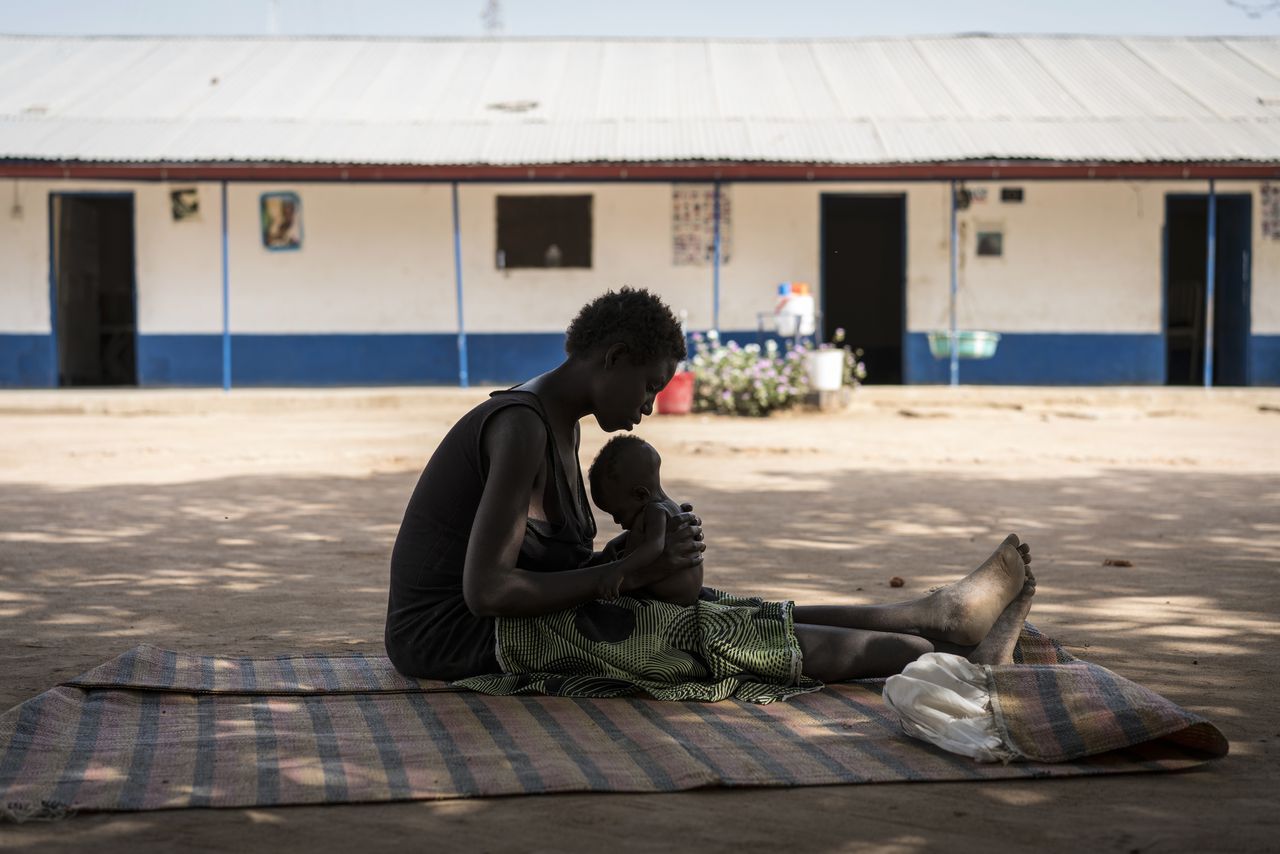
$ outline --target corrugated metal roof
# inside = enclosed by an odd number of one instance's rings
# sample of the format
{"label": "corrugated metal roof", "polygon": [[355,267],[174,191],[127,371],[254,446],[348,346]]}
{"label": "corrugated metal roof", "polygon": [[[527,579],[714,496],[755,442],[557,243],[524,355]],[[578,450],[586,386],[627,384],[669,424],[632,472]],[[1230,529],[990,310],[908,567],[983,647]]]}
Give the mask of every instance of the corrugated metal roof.
{"label": "corrugated metal roof", "polygon": [[50,37],[0,36],[0,159],[156,163],[253,162],[454,165],[516,165],[722,161],[856,165],[968,160],[1033,160],[1077,162],[1275,162],[1280,160],[1280,38],[949,37],[794,41],[682,40],[465,40]]}

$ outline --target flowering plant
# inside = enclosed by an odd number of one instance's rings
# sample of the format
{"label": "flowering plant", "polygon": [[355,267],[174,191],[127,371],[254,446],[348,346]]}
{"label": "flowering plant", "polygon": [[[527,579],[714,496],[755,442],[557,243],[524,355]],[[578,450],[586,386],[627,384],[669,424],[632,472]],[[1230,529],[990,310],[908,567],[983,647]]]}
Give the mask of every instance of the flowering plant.
{"label": "flowering plant", "polygon": [[739,345],[733,341],[722,344],[716,331],[712,330],[704,335],[694,333],[693,338],[695,350],[689,366],[696,374],[694,404],[695,410],[729,414],[764,416],[773,411],[790,408],[803,401],[811,389],[804,357],[807,348],[801,344],[781,352],[776,341],[768,339],[762,348],[759,344]]}
{"label": "flowering plant", "polygon": [[843,385],[850,387],[857,387],[867,376],[866,366],[861,360],[863,353],[862,349],[853,349],[845,343],[846,334],[844,328],[837,328],[831,342],[825,342],[819,345],[818,349],[824,350],[839,347],[844,348],[845,356],[843,372]]}

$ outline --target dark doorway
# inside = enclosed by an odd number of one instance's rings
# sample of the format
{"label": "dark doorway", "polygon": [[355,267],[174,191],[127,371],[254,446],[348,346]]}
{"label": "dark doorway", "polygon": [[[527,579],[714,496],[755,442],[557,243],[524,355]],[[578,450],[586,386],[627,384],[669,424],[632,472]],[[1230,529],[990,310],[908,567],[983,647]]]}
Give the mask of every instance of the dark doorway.
{"label": "dark doorway", "polygon": [[51,196],[53,279],[59,386],[103,386],[136,384],[136,319],[135,302],[133,200],[131,195],[55,194]]}
{"label": "dark doorway", "polygon": [[[1165,240],[1166,295],[1165,300],[1166,381],[1170,385],[1202,385],[1204,380],[1205,346],[1208,203],[1206,195],[1169,195],[1166,199]],[[1213,385],[1248,385],[1248,353],[1250,330],[1251,197],[1246,194],[1217,195],[1213,355]]]}
{"label": "dark doorway", "polygon": [[868,383],[899,384],[903,379],[903,341],[905,330],[904,284],[905,280],[905,196],[850,195],[823,194],[821,198],[822,295],[823,335],[829,341],[838,327],[846,331],[846,343],[863,350]]}

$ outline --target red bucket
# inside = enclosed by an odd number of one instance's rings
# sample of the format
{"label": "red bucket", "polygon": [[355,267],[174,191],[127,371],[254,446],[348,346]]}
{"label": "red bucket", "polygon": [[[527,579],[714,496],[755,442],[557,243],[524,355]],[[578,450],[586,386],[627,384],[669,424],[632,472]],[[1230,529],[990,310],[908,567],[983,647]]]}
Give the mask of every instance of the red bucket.
{"label": "red bucket", "polygon": [[666,387],[656,395],[656,409],[658,414],[669,415],[683,415],[688,414],[692,411],[693,405],[695,375],[691,370],[676,373]]}

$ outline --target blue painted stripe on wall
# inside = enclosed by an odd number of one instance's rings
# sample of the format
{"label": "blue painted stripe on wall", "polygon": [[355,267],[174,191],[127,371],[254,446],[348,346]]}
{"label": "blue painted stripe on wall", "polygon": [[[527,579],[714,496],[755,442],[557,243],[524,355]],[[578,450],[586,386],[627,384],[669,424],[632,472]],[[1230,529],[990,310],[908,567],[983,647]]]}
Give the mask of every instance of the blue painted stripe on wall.
{"label": "blue painted stripe on wall", "polygon": [[[232,386],[295,385],[299,386],[453,383],[457,380],[456,336],[451,334],[428,335],[330,334],[308,335],[243,335],[232,335]],[[138,342],[139,385],[147,386],[216,386],[222,383],[222,338],[220,334],[190,334],[186,335],[141,335]]]}
{"label": "blue painted stripe on wall", "polygon": [[55,365],[55,344],[52,334],[0,334],[0,387],[15,387],[32,388],[51,387],[56,384]]}
{"label": "blue painted stripe on wall", "polygon": [[[301,385],[457,384],[458,378],[457,335],[452,333],[388,335],[243,335],[232,335],[232,386]],[[563,358],[564,333],[480,333],[468,335],[468,363],[472,382],[483,385],[518,382],[555,367]],[[221,384],[221,335],[206,335],[142,335],[139,340],[139,383],[145,386]]]}
{"label": "blue painted stripe on wall", "polygon": [[[965,359],[960,362],[960,383],[965,384],[1055,385],[1136,385],[1163,384],[1165,379],[1165,352],[1163,335],[1154,334],[1029,333],[1003,333],[995,355],[988,360]],[[904,369],[906,382],[913,384],[949,383],[949,361],[931,356],[926,333],[908,333]]]}
{"label": "blue painted stripe on wall", "polygon": [[137,359],[138,381],[140,386],[204,386],[221,384],[221,334],[164,334],[160,335],[139,335],[137,342]]}
{"label": "blue painted stripe on wall", "polygon": [[242,335],[232,335],[232,386],[275,385],[311,385],[456,383],[458,375],[456,335],[371,334],[363,335]]}
{"label": "blue painted stripe on wall", "polygon": [[1280,335],[1251,335],[1249,382],[1252,386],[1280,386]]}
{"label": "blue painted stripe on wall", "polygon": [[[300,385],[457,384],[457,336],[451,333],[413,335],[233,335],[234,385]],[[1004,334],[993,360],[962,360],[962,383],[1051,385],[1160,384],[1164,382],[1164,344],[1161,335],[1055,334]],[[563,333],[481,333],[468,336],[472,380],[478,385],[499,385],[517,382],[553,368],[563,357]],[[221,336],[195,335],[141,335],[138,340],[139,385],[145,386],[218,386],[221,382]],[[56,385],[53,335],[0,334],[0,387],[44,388]],[[1280,386],[1280,335],[1254,335],[1250,342],[1250,380],[1253,385]],[[924,333],[909,333],[905,372],[909,383],[946,383],[948,362],[931,358]],[[746,344],[757,340],[755,331],[724,331],[721,338]]]}
{"label": "blue painted stripe on wall", "polygon": [[[517,383],[552,369],[561,363],[565,357],[563,332],[551,333],[473,333],[467,335],[470,381],[472,385],[497,385]],[[456,337],[449,339],[456,342]]]}

